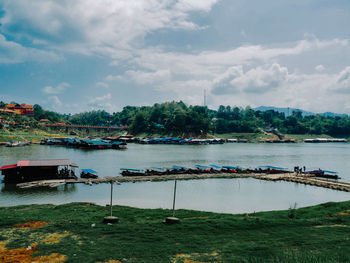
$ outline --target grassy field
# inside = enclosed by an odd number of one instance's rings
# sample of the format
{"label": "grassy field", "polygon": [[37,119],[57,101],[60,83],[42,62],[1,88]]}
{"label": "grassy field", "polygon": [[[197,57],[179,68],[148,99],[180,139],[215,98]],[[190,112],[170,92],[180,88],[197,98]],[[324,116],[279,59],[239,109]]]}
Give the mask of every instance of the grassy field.
{"label": "grassy field", "polygon": [[[87,203],[74,203],[62,205],[35,205],[0,208],[0,262],[130,262],[184,262],[188,263],[205,262],[350,262],[350,201],[339,203],[329,203],[307,208],[249,214],[235,215],[183,210],[178,210],[175,215],[182,220],[178,225],[166,225],[161,221],[172,213],[168,210],[156,209],[141,209],[118,206],[114,206],[114,215],[119,216],[119,224],[107,225],[102,223],[103,217],[108,215],[109,208]],[[15,261],[16,258],[23,261]]]}
{"label": "grassy field", "polygon": [[67,134],[54,131],[44,131],[37,129],[17,129],[13,130],[5,129],[0,129],[0,142],[3,142],[12,140],[19,141],[23,141],[40,142],[40,140],[46,138],[50,137],[71,136]]}

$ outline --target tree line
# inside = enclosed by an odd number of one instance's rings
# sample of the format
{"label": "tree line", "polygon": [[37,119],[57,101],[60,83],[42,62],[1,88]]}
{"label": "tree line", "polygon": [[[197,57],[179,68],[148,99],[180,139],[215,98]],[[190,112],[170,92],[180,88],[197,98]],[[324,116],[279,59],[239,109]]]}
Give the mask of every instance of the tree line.
{"label": "tree line", "polygon": [[249,107],[244,108],[238,107],[225,106],[221,105],[216,111],[203,106],[188,106],[182,102],[174,102],[157,103],[152,106],[126,106],[119,112],[109,113],[103,110],[97,110],[75,114],[61,114],[51,111],[44,110],[40,105],[34,105],[34,118],[39,121],[41,119],[48,119],[53,122],[63,121],[68,124],[93,125],[106,126],[127,126],[129,131],[134,134],[145,133],[154,133],[183,136],[190,135],[204,135],[208,133],[214,133],[218,134],[229,133],[254,133],[266,128],[277,129],[282,133],[289,134],[327,134],[333,136],[350,136],[350,116],[329,116],[315,115],[303,116],[300,111],[295,111],[289,116],[273,110],[261,111],[254,110]]}

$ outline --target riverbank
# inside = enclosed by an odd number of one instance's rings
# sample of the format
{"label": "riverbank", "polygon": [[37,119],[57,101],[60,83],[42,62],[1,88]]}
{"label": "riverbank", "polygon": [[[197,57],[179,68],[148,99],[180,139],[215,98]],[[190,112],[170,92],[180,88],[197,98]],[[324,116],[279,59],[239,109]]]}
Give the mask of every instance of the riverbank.
{"label": "riverbank", "polygon": [[72,135],[68,135],[70,134],[54,131],[46,131],[39,129],[10,129],[2,128],[4,129],[0,129],[0,142],[17,141],[27,141],[35,143],[40,143],[40,140],[47,138],[54,137],[67,137]]}
{"label": "riverbank", "polygon": [[[26,129],[14,128],[10,130],[4,128],[0,130],[0,142],[4,142],[12,140],[19,141],[23,141],[40,142],[40,140],[52,137],[85,137],[87,136],[93,138],[103,137],[110,136],[117,136],[122,134],[123,132],[118,131],[114,132],[99,131],[93,131],[89,132],[83,131],[74,131],[75,135],[69,134],[62,131],[48,129],[44,130],[40,129]],[[261,142],[274,136],[273,135],[260,132],[257,133],[236,133],[214,134],[208,134],[205,136],[201,136],[201,138],[206,139],[222,138],[223,139],[236,139],[246,141],[252,143],[256,143]],[[302,142],[306,139],[325,138],[334,138],[330,136],[323,134],[288,134],[284,137],[295,140],[297,142]],[[135,135],[135,137],[142,138],[148,137],[149,138],[164,138],[171,137],[171,135],[159,134],[154,134],[143,133]],[[346,137],[347,141],[350,141],[350,137]]]}
{"label": "riverbank", "polygon": [[162,223],[165,217],[171,215],[171,210],[155,209],[141,209],[119,206],[113,206],[113,214],[119,217],[119,223],[114,225],[102,224],[103,217],[109,214],[109,208],[87,203],[74,203],[62,205],[35,205],[0,208],[0,262],[14,262],[13,259],[20,259],[24,262],[164,262],[329,262],[346,262],[350,257],[349,241],[350,229],[350,201],[337,203],[328,203],[316,206],[298,209],[292,208],[288,210],[235,215],[185,210],[176,210],[176,216],[182,221],[178,225],[166,225]]}

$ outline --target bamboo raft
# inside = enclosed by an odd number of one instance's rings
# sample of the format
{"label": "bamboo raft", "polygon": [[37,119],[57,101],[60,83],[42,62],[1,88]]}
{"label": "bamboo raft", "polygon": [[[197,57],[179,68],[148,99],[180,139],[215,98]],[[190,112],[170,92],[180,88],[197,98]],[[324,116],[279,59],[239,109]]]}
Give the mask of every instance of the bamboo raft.
{"label": "bamboo raft", "polygon": [[20,188],[42,187],[46,186],[51,187],[55,187],[66,184],[82,183],[90,185],[102,183],[109,183],[113,182],[118,184],[126,182],[136,182],[157,181],[180,180],[194,180],[199,179],[222,178],[230,179],[237,178],[251,178],[270,181],[284,181],[297,183],[314,186],[327,188],[340,191],[350,192],[350,183],[342,182],[331,180],[317,178],[311,174],[302,174],[302,175],[294,173],[270,174],[253,173],[245,174],[228,173],[212,174],[179,174],[155,176],[126,176],[104,177],[93,179],[87,179],[83,178],[73,179],[51,180],[35,181],[18,184],[16,185]]}

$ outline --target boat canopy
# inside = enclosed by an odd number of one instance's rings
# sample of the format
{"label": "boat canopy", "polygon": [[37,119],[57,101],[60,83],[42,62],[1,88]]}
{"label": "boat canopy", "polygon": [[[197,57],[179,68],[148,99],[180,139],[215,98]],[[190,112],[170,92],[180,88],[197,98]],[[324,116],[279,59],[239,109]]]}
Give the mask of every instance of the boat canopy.
{"label": "boat canopy", "polygon": [[97,174],[97,172],[91,169],[82,169],[81,168],[82,172],[86,173]]}
{"label": "boat canopy", "polygon": [[337,174],[337,172],[336,171],[322,170],[324,172],[330,174]]}
{"label": "boat canopy", "polygon": [[149,168],[153,170],[164,171],[164,168],[159,167],[155,167],[153,166]]}
{"label": "boat canopy", "polygon": [[210,165],[209,166],[213,168],[220,169],[222,167],[212,164]]}
{"label": "boat canopy", "polygon": [[287,170],[287,168],[278,167],[274,166],[259,166],[258,168],[266,169],[270,169],[283,170]]}
{"label": "boat canopy", "polygon": [[128,168],[120,168],[120,170],[125,171],[132,171],[139,172],[144,171],[142,169]]}
{"label": "boat canopy", "polygon": [[223,168],[230,169],[242,169],[240,167],[236,166],[222,166]]}
{"label": "boat canopy", "polygon": [[5,165],[0,168],[0,170],[4,170],[16,168],[17,166],[17,164],[13,164],[9,165]]}
{"label": "boat canopy", "polygon": [[209,166],[199,165],[195,165],[196,168],[203,169],[210,169],[210,167]]}
{"label": "boat canopy", "polygon": [[183,166],[173,165],[172,169],[178,170],[181,169],[187,169],[187,168]]}
{"label": "boat canopy", "polygon": [[60,166],[67,166],[78,167],[78,165],[74,163],[71,163],[69,159],[43,159],[41,160],[18,160],[17,164],[6,165],[1,167],[0,170],[13,169],[11,168],[22,167],[38,167],[43,166],[41,167]]}

